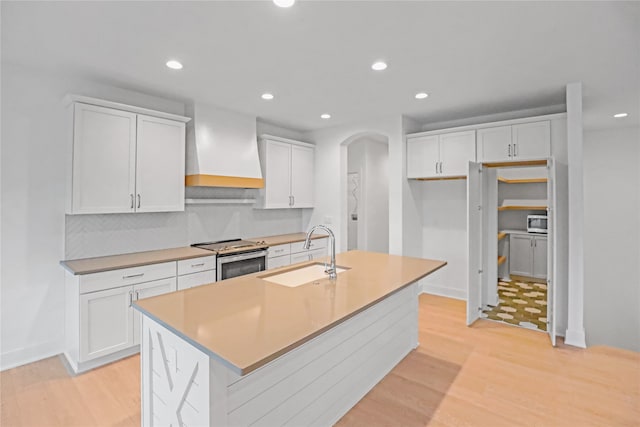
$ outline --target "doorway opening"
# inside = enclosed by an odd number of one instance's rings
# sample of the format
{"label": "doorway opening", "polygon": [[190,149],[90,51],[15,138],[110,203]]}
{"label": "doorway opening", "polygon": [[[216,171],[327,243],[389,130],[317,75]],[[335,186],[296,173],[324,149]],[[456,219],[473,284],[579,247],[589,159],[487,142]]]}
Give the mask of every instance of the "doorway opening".
{"label": "doorway opening", "polygon": [[356,249],[377,252],[388,253],[389,247],[389,191],[388,164],[389,150],[387,137],[377,133],[365,133],[354,136],[343,143],[346,149],[346,170],[343,177],[346,182],[344,198],[344,205],[342,222],[346,237],[346,250]]}
{"label": "doorway opening", "polygon": [[516,326],[548,333],[555,346],[555,290],[556,262],[554,257],[556,188],[556,168],[552,159],[522,164],[481,165],[476,163],[470,163],[468,183],[469,279],[467,315],[469,324],[479,317]]}

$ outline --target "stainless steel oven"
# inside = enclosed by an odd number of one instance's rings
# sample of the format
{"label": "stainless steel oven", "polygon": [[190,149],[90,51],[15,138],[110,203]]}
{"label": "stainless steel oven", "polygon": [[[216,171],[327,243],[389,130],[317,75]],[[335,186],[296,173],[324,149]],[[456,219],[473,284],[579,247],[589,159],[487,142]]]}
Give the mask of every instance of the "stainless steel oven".
{"label": "stainless steel oven", "polygon": [[217,269],[216,271],[217,281],[266,270],[267,250],[262,249],[260,250],[240,253],[224,254],[217,254]]}

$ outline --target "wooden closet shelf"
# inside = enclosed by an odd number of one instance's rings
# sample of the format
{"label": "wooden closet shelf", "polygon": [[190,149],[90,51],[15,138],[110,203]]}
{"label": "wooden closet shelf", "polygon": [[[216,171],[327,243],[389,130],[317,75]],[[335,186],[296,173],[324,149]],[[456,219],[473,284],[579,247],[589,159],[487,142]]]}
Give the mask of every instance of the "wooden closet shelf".
{"label": "wooden closet shelf", "polygon": [[506,256],[498,256],[498,265],[500,265],[506,262]]}
{"label": "wooden closet shelf", "polygon": [[511,205],[509,206],[502,206],[498,207],[498,211],[519,210],[535,210],[539,211],[543,210],[547,210],[547,206],[523,206]]}
{"label": "wooden closet shelf", "polygon": [[503,183],[512,184],[536,183],[547,183],[549,179],[545,178],[540,178],[518,179],[511,179],[500,177],[498,177],[498,181]]}
{"label": "wooden closet shelf", "polygon": [[498,235],[498,241],[502,240],[505,236],[506,238],[507,233],[505,232],[499,232]]}

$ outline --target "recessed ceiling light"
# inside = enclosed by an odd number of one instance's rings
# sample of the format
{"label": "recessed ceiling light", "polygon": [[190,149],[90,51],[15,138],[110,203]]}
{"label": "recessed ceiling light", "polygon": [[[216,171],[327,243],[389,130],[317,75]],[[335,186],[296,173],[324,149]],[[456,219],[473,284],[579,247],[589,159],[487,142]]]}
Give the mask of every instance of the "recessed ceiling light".
{"label": "recessed ceiling light", "polygon": [[172,69],[179,70],[183,68],[183,65],[179,62],[175,60],[168,60],[170,61],[166,62],[166,66]]}
{"label": "recessed ceiling light", "polygon": [[420,92],[415,95],[416,100],[417,99],[424,99],[428,97],[429,95],[425,92]]}
{"label": "recessed ceiling light", "polygon": [[331,117],[331,115],[327,113],[324,113],[323,115],[322,113],[320,117],[323,119],[330,119]]}
{"label": "recessed ceiling light", "polygon": [[386,69],[387,68],[387,64],[385,62],[379,61],[372,64],[371,68],[376,71],[381,71]]}
{"label": "recessed ceiling light", "polygon": [[266,100],[270,100],[274,99],[274,95],[270,93],[263,93],[261,96],[262,99]]}
{"label": "recessed ceiling light", "polygon": [[295,0],[273,0],[274,3],[278,6],[283,8],[287,8],[292,6],[295,2]]}
{"label": "recessed ceiling light", "polygon": [[628,114],[626,113],[619,113],[612,116],[615,118],[623,118],[628,116]]}

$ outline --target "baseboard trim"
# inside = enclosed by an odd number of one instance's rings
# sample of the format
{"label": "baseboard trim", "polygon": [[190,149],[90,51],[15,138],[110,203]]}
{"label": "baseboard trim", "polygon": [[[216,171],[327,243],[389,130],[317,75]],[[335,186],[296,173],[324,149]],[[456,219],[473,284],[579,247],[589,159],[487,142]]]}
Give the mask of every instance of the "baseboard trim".
{"label": "baseboard trim", "polygon": [[121,350],[115,353],[84,362],[74,362],[67,353],[64,353],[65,364],[70,374],[75,375],[83,373],[88,371],[136,354],[140,352],[140,345],[136,345],[127,349]]}
{"label": "baseboard trim", "polygon": [[584,329],[580,330],[573,330],[567,329],[565,335],[564,343],[575,347],[582,348],[587,348],[586,343],[586,338]]}
{"label": "baseboard trim", "polygon": [[3,353],[0,356],[0,371],[3,371],[51,357],[60,354],[63,350],[61,345],[62,339],[39,344],[34,346],[21,348]]}
{"label": "baseboard trim", "polygon": [[421,293],[442,296],[466,301],[467,298],[465,290],[455,289],[448,286],[441,285],[437,284],[427,283],[423,283],[421,289]]}

